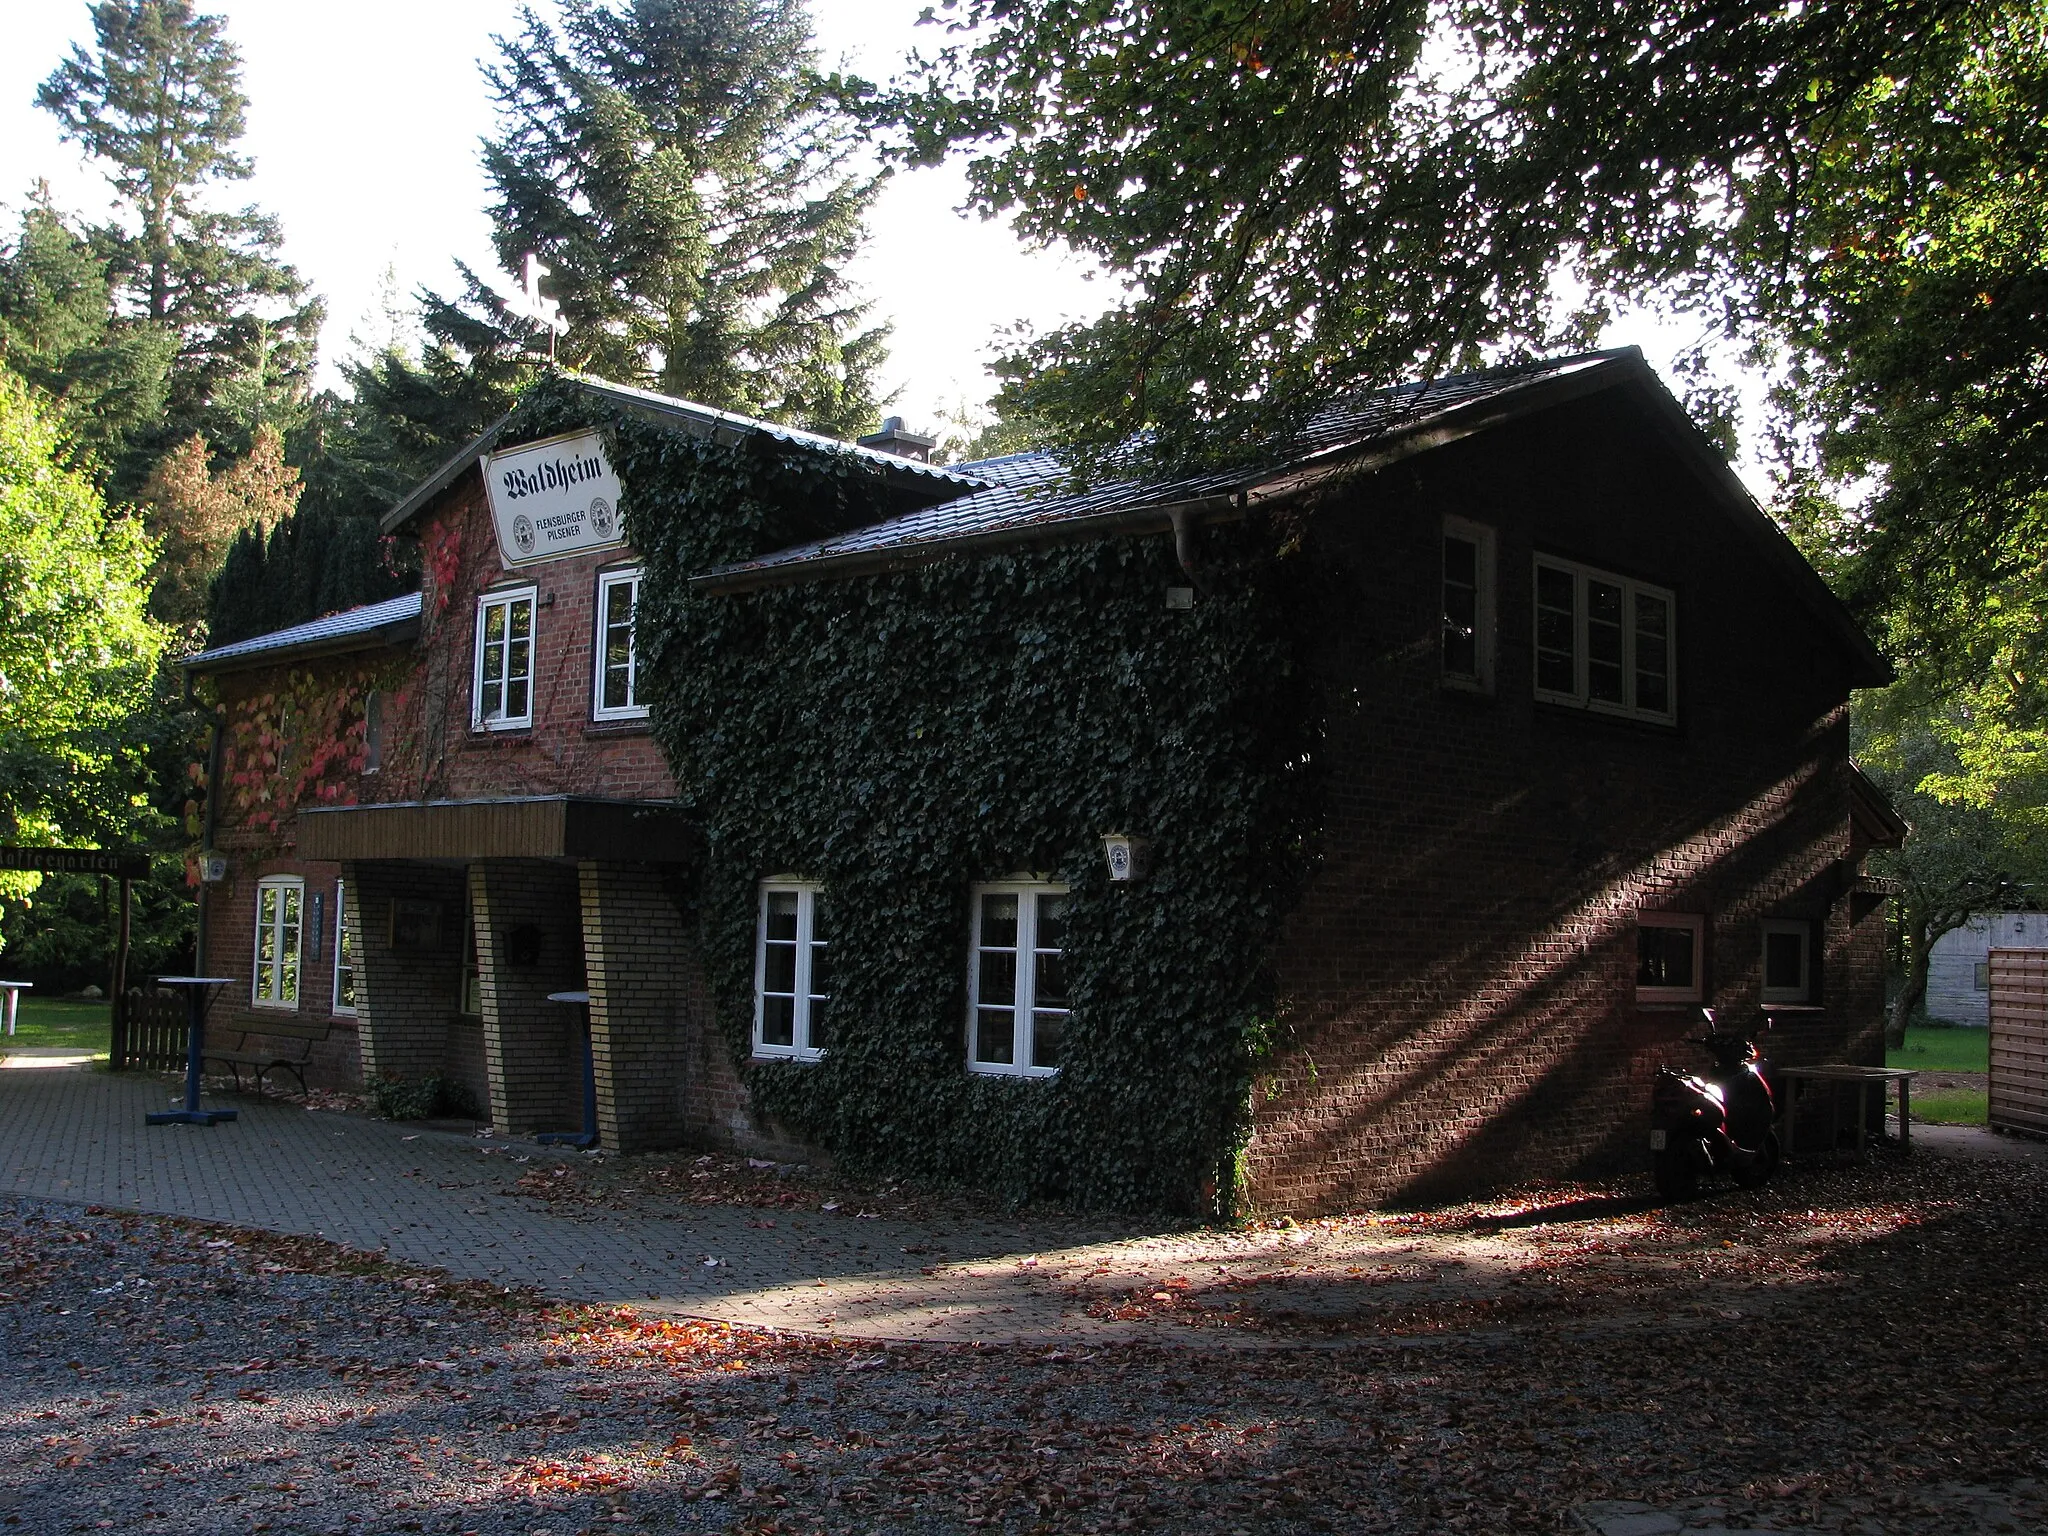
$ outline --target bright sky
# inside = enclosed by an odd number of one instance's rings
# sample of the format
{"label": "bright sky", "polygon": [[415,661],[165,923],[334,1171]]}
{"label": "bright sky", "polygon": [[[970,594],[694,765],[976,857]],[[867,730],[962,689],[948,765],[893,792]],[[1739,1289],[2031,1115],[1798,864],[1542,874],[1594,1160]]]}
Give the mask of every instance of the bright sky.
{"label": "bright sky", "polygon": [[[329,301],[324,357],[344,356],[351,333],[367,331],[386,265],[394,265],[402,288],[454,288],[454,258],[495,274],[477,145],[494,123],[476,62],[517,25],[517,0],[354,0],[346,6],[313,6],[298,0],[206,0],[242,53],[255,177],[228,192],[282,218],[286,255]],[[855,273],[895,328],[886,380],[913,426],[958,401],[980,402],[994,387],[982,367],[1000,329],[1022,319],[1044,327],[1097,312],[1103,291],[1070,256],[1027,250],[1003,227],[958,215],[965,188],[956,169],[894,177],[872,218],[872,240]],[[108,206],[104,183],[34,102],[36,88],[77,40],[91,37],[85,0],[7,0],[6,49],[0,49],[0,201],[16,208],[39,177],[50,182],[60,207],[100,216]],[[886,77],[906,51],[933,35],[913,25],[926,0],[816,0],[818,44],[828,60],[844,59],[871,77]]]}
{"label": "bright sky", "polygon": [[[281,218],[287,256],[328,300],[325,383],[353,334],[376,335],[375,312],[385,269],[394,267],[401,289],[455,289],[455,258],[496,276],[477,144],[494,122],[476,62],[517,26],[517,0],[352,0],[348,5],[311,5],[302,0],[204,0],[242,52],[255,176],[227,193]],[[984,365],[1004,329],[1022,320],[1042,330],[1101,310],[1110,286],[1069,255],[1024,248],[1006,227],[959,215],[965,184],[955,167],[900,173],[883,191],[856,275],[895,330],[884,381],[913,430],[932,426],[940,410],[980,404],[994,389]],[[91,30],[85,0],[6,0],[6,48],[0,51],[0,203],[17,206],[39,178],[49,181],[61,209],[97,218],[108,208],[105,184],[34,102],[36,87]],[[938,33],[914,22],[929,0],[812,0],[818,43],[828,62],[842,60],[871,78],[887,78],[910,47],[935,47]],[[1615,326],[1605,344],[1638,343],[1659,366],[1686,338],[1668,327],[1641,320]]]}

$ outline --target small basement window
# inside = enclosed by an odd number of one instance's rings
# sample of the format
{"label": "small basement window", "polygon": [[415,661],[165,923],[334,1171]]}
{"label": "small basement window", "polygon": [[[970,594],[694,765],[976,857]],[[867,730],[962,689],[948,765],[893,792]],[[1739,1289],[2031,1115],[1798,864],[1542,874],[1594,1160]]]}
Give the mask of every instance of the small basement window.
{"label": "small basement window", "polygon": [[970,1072],[1028,1076],[1051,1076],[1060,1066],[1070,1007],[1064,964],[1064,927],[1068,896],[1063,886],[1029,881],[978,886],[974,891],[968,1056]]}
{"label": "small basement window", "polygon": [[812,881],[769,881],[762,886],[757,936],[756,999],[753,1055],[766,1058],[819,1059],[829,1043],[829,933],[823,888]]}
{"label": "small basement window", "polygon": [[532,719],[533,638],[536,589],[530,588],[485,594],[479,597],[473,695],[473,726],[483,729],[505,729],[530,726]]}
{"label": "small basement window", "polygon": [[1804,1004],[1812,1001],[1811,926],[1806,922],[1771,919],[1762,923],[1762,982],[1760,1000],[1765,1004]]}
{"label": "small basement window", "polygon": [[1645,1002],[1699,1002],[1703,1000],[1703,946],[1704,918],[1699,915],[1650,912],[1638,913],[1636,999]]}

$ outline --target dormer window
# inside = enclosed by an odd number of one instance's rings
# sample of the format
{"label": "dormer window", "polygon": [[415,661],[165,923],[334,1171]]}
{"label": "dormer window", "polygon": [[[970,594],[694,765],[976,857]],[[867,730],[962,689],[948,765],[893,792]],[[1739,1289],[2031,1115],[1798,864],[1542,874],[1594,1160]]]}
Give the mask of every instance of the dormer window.
{"label": "dormer window", "polygon": [[536,589],[528,587],[484,594],[479,598],[473,700],[473,727],[492,730],[528,727],[532,722],[533,637]]}
{"label": "dormer window", "polygon": [[594,700],[593,717],[598,720],[645,719],[648,711],[642,696],[637,631],[641,574],[637,569],[605,573],[599,577],[596,613]]}

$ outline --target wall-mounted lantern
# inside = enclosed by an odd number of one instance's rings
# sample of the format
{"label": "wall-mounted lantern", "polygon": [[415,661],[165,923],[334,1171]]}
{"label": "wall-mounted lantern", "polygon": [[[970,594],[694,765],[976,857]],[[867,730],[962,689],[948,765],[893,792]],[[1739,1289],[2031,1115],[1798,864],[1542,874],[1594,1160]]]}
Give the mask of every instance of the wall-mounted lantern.
{"label": "wall-mounted lantern", "polygon": [[1143,879],[1149,870],[1151,857],[1151,844],[1149,839],[1112,831],[1103,835],[1104,852],[1112,882],[1129,882]]}

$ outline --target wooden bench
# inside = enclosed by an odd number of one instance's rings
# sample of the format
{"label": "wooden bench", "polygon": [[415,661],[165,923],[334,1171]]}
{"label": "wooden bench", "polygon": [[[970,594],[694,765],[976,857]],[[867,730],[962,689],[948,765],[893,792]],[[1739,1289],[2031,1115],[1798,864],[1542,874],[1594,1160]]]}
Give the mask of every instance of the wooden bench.
{"label": "wooden bench", "polygon": [[299,1092],[305,1092],[305,1064],[313,1052],[312,1038],[298,1038],[292,1042],[300,1048],[294,1056],[289,1047],[282,1051],[207,1051],[207,1061],[216,1061],[230,1072],[236,1080],[236,1092],[242,1092],[242,1068],[247,1067],[256,1073],[256,1092],[261,1093],[263,1076],[283,1068],[299,1080]]}

